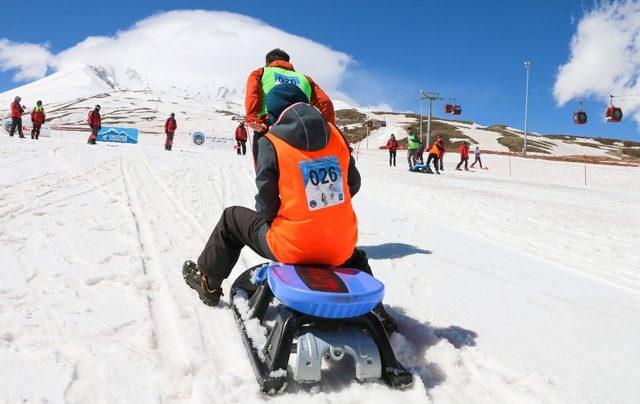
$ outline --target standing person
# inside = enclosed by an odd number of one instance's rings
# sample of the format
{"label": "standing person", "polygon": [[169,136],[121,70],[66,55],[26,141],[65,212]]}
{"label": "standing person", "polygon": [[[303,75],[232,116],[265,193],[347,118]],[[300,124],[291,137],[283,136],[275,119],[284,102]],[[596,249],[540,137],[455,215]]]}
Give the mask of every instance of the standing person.
{"label": "standing person", "polygon": [[236,129],[235,134],[235,139],[237,143],[236,150],[238,155],[246,155],[246,144],[248,136],[244,121],[241,121]]}
{"label": "standing person", "polygon": [[284,51],[280,49],[274,49],[265,56],[265,66],[251,72],[247,80],[245,101],[246,119],[248,126],[255,131],[252,143],[253,164],[257,163],[259,139],[266,134],[269,126],[275,123],[270,121],[267,112],[265,101],[268,94],[276,85],[284,83],[291,83],[299,87],[304,93],[309,103],[319,109],[326,121],[335,124],[335,114],[333,104],[326,94],[310,77],[295,71],[293,66],[290,62],[290,56]]}
{"label": "standing person", "polygon": [[391,134],[390,138],[387,143],[386,146],[389,151],[389,165],[392,166],[396,166],[396,156],[398,145],[398,143],[396,139],[394,134]]}
{"label": "standing person", "polygon": [[171,151],[174,139],[174,135],[177,128],[177,123],[175,119],[175,114],[171,113],[167,119],[164,126],[164,130],[166,135],[165,150]]}
{"label": "standing person", "polygon": [[100,109],[101,109],[100,105],[96,105],[94,109],[90,111],[88,115],[87,122],[90,127],[91,133],[88,139],[88,144],[95,145],[98,133],[101,129],[101,120]]}
{"label": "standing person", "polygon": [[36,105],[33,109],[31,113],[32,128],[31,135],[31,139],[35,139],[38,140],[40,132],[41,126],[45,121],[46,117],[42,104],[42,100],[38,100]]}
{"label": "standing person", "polygon": [[445,144],[443,139],[442,136],[438,136],[436,140],[436,142],[441,153],[438,159],[439,163],[439,167],[441,171],[444,171],[443,160],[443,159],[445,152]]}
{"label": "standing person", "polygon": [[420,146],[420,141],[417,135],[413,134],[413,128],[408,128],[407,145],[407,159],[409,166],[409,170],[412,170],[414,164],[416,164],[417,154],[418,147]]}
{"label": "standing person", "polygon": [[433,172],[430,168],[431,161],[433,161],[433,166],[436,174],[440,175],[439,168],[439,159],[442,153],[443,148],[442,144],[437,140],[428,148],[428,156],[426,164],[427,168],[427,173],[433,174]]}
{"label": "standing person", "polygon": [[474,154],[475,158],[474,162],[471,164],[471,168],[474,168],[475,164],[478,163],[479,163],[481,169],[483,169],[481,158],[481,154],[480,149],[478,146],[476,146]]}
{"label": "standing person", "polygon": [[22,97],[16,96],[13,101],[10,105],[10,113],[12,122],[11,124],[9,137],[13,137],[17,127],[18,132],[20,139],[25,137],[22,130],[22,116],[25,111],[26,107],[20,104],[21,98]]}
{"label": "standing person", "polygon": [[[266,135],[261,138],[258,151],[256,184],[258,189],[255,211],[241,206],[233,206],[225,209],[196,263],[189,261],[184,262],[183,275],[186,283],[197,292],[204,303],[211,306],[218,305],[222,292],[221,282],[228,277],[239,258],[242,248],[247,246],[266,259],[291,264],[312,263],[358,269],[372,274],[365,252],[356,247],[358,232],[357,219],[351,201],[360,188],[360,176],[348,144],[336,126],[324,119],[321,113],[307,102],[306,94],[294,84],[287,83],[276,86],[266,99],[269,117],[274,124]],[[397,329],[395,322],[380,305],[373,309],[390,332]],[[307,186],[319,168],[335,174],[318,183],[316,187]]]}
{"label": "standing person", "polygon": [[457,165],[455,169],[461,171],[461,166],[464,162],[465,170],[465,171],[469,171],[468,167],[469,151],[468,144],[465,140],[460,146],[459,150],[460,152],[460,161]]}

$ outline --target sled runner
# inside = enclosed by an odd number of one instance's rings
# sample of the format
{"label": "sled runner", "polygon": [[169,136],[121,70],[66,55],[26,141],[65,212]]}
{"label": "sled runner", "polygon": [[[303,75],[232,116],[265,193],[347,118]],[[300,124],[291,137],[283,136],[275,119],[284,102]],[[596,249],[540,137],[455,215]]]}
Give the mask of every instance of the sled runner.
{"label": "sled runner", "polygon": [[[354,359],[356,379],[363,381],[381,378],[388,385],[397,389],[412,384],[413,376],[396,359],[382,323],[371,310],[382,301],[384,294],[384,285],[369,274],[355,269],[298,266],[275,263],[268,263],[251,268],[238,277],[230,289],[230,299],[236,320],[261,390],[269,395],[283,391],[287,381],[287,370],[291,354],[295,355],[296,359],[292,366],[294,380],[301,383],[319,382],[321,378],[322,359],[338,361],[349,355]],[[266,343],[259,330],[255,334],[258,323],[266,333]]]}

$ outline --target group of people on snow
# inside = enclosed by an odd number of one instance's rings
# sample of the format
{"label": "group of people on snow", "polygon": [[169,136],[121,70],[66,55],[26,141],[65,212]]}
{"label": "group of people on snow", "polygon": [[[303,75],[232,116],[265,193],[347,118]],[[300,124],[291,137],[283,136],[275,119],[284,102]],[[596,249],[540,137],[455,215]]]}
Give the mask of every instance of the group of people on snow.
{"label": "group of people on snow", "polygon": [[[425,146],[414,132],[413,128],[407,128],[407,160],[410,171],[415,171],[440,174],[440,171],[444,170],[443,158],[445,153],[445,143],[442,136],[437,136],[435,141],[426,149],[428,154],[426,162],[424,162],[423,157]],[[394,134],[392,134],[386,144],[389,154],[389,166],[396,166],[396,157],[399,144]],[[468,142],[464,141],[459,147],[460,157],[460,162],[456,165],[456,170],[461,171],[462,164],[464,164],[464,169],[468,172],[469,146]],[[475,160],[471,166],[473,168],[478,162],[482,170],[482,165],[480,148],[476,147],[474,152]],[[433,162],[433,170],[430,168]]]}
{"label": "group of people on snow", "polygon": [[[16,96],[10,106],[10,111],[11,123],[9,135],[12,138],[17,130],[19,138],[25,138],[23,133],[22,118],[27,109],[24,105],[21,105],[21,97]],[[45,123],[46,117],[41,100],[38,100],[35,107],[31,110],[31,120],[32,124],[31,139],[39,140],[41,126]]]}

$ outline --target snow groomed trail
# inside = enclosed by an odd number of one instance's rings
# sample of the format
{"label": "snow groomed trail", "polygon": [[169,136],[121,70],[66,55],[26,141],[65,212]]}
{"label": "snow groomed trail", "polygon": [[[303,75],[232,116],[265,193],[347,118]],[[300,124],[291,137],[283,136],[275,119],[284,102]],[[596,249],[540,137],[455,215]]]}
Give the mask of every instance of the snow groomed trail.
{"label": "snow groomed trail", "polygon": [[[207,308],[183,282],[180,271],[183,260],[197,257],[224,207],[237,204],[252,207],[255,185],[250,157],[239,158],[232,150],[212,150],[179,143],[171,154],[162,150],[161,139],[152,137],[137,145],[105,145],[88,148],[83,139],[43,139],[37,142],[0,137],[0,402],[36,401],[63,402],[300,402],[526,402],[635,402],[640,395],[640,350],[637,343],[640,325],[640,172],[614,176],[624,183],[598,187],[563,186],[538,178],[514,180],[483,171],[456,173],[449,164],[441,177],[408,173],[403,164],[389,169],[384,151],[361,151],[358,163],[363,176],[362,192],[354,199],[360,225],[360,245],[367,250],[374,272],[387,286],[385,303],[398,318],[401,332],[391,338],[398,357],[417,375],[414,387],[404,391],[391,390],[381,383],[358,383],[348,365],[338,364],[327,370],[319,387],[291,385],[283,395],[268,398],[258,393],[252,371],[226,299],[219,308]],[[247,248],[224,288],[244,269],[264,261]],[[486,156],[486,163],[496,167],[503,163],[498,156]]]}

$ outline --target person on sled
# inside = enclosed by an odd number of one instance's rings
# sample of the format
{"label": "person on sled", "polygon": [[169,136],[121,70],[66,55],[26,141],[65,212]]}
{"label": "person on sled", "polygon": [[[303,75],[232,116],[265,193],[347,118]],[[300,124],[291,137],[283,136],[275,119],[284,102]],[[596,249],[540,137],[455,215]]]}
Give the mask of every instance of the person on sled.
{"label": "person on sled", "polygon": [[[372,274],[365,252],[356,248],[358,233],[357,219],[350,200],[360,189],[360,176],[349,146],[337,127],[325,119],[319,110],[310,105],[307,95],[295,84],[286,83],[275,86],[265,98],[269,121],[273,123],[269,130],[259,141],[256,170],[256,183],[258,190],[255,211],[241,206],[233,206],[225,209],[196,263],[188,261],[184,264],[183,275],[187,284],[198,293],[204,304],[216,306],[223,294],[222,282],[229,276],[245,246],[266,259],[291,264],[316,264],[358,269]],[[389,332],[398,327],[380,303],[374,310]]]}

